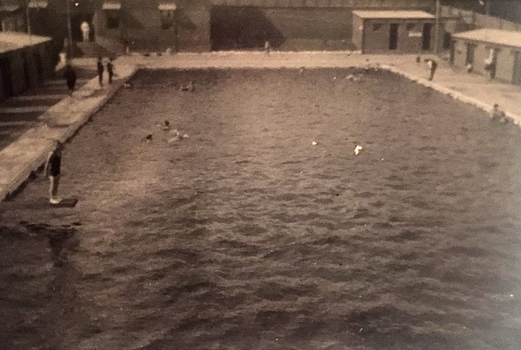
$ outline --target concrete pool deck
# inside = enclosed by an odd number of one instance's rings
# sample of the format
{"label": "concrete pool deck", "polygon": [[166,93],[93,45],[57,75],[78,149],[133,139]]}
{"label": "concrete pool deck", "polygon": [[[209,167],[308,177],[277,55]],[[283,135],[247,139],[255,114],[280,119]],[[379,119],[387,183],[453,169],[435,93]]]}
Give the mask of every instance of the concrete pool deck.
{"label": "concrete pool deck", "polygon": [[[156,56],[129,55],[118,58],[115,64],[118,76],[113,85],[99,89],[97,78],[93,79],[77,91],[73,97],[68,97],[52,107],[39,117],[40,123],[28,130],[15,141],[0,152],[0,201],[5,199],[19,188],[45,161],[55,139],[66,141],[128,81],[139,68],[163,69],[172,68],[188,69],[207,68],[332,68],[365,67],[380,67],[404,76],[416,82],[487,111],[496,103],[520,126],[521,119],[521,88],[515,85],[486,80],[486,78],[453,68],[448,63],[438,59],[439,65],[433,81],[427,81],[428,71],[424,63],[416,63],[416,55],[363,55],[346,52],[278,52],[274,51],[269,56],[262,52],[238,52],[192,53]],[[95,59],[75,59],[74,64],[80,66],[95,66]]]}

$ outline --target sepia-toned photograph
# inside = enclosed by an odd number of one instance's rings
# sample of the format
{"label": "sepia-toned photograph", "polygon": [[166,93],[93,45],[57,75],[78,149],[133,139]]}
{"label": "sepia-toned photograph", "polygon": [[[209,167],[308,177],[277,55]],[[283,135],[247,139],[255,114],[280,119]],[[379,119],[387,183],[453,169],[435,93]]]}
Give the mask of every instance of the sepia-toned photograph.
{"label": "sepia-toned photograph", "polygon": [[0,0],[0,350],[521,350],[521,0]]}

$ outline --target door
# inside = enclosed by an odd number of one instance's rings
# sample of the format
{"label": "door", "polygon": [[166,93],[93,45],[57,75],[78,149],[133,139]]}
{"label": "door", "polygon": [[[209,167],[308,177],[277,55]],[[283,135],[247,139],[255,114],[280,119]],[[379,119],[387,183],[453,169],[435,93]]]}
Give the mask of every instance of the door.
{"label": "door", "polygon": [[391,23],[390,26],[390,31],[389,46],[389,50],[396,50],[398,45],[398,24],[396,23]]}
{"label": "door", "polygon": [[10,63],[8,58],[0,58],[0,69],[2,77],[3,99],[8,98],[13,96],[12,77]]}
{"label": "door", "polygon": [[450,61],[449,59],[450,64],[454,64],[455,56],[455,41],[451,41],[450,46]]}
{"label": "door", "polygon": [[431,42],[432,24],[430,23],[426,23],[423,25],[422,42],[422,50],[430,50],[431,48]]}
{"label": "door", "polygon": [[514,66],[512,82],[517,85],[521,87],[521,51],[516,51],[518,52],[515,52],[514,62]]}
{"label": "door", "polygon": [[467,44],[466,63],[466,64],[470,64],[473,65],[474,61],[475,51],[476,45],[474,44],[469,44],[471,43]]}
{"label": "door", "polygon": [[37,51],[35,51],[33,56],[35,61],[37,74],[37,80],[39,83],[43,82],[44,78],[43,73],[42,59],[41,61],[40,53]]}

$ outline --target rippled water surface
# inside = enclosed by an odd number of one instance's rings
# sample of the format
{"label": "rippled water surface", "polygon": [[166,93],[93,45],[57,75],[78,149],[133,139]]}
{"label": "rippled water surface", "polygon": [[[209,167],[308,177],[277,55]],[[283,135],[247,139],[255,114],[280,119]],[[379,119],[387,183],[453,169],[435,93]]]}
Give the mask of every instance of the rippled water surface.
{"label": "rippled water surface", "polygon": [[[137,73],[132,88],[122,90],[65,146],[61,194],[81,199],[75,208],[50,208],[42,204],[47,191],[47,181],[33,180],[13,201],[1,204],[0,251],[0,343],[7,349],[290,349],[503,349],[521,349],[521,139],[518,127],[492,123],[483,112],[384,71],[318,70],[153,71]],[[171,136],[156,125],[166,120],[189,139],[167,143]],[[179,92],[179,86],[195,79],[194,92]],[[356,156],[352,150],[362,144],[363,151]],[[141,140],[152,133],[152,142]],[[361,80],[346,79],[352,73]]]}

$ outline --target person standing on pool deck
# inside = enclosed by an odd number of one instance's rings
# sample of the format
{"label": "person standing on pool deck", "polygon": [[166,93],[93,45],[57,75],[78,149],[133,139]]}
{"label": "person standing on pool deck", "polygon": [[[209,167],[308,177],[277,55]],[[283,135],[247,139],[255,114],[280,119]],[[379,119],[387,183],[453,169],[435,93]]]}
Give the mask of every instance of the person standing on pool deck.
{"label": "person standing on pool deck", "polygon": [[108,75],[108,79],[109,84],[111,84],[113,79],[114,71],[113,58],[109,58],[109,62],[108,62],[106,67]]}
{"label": "person standing on pool deck", "polygon": [[67,64],[65,70],[64,75],[64,79],[65,77],[69,92],[69,95],[73,95],[72,94],[74,90],[77,77],[76,71],[74,69],[70,64]]}
{"label": "person standing on pool deck", "polygon": [[271,44],[269,40],[267,40],[265,41],[265,45],[264,47],[266,55],[270,55],[271,48]]}
{"label": "person standing on pool deck", "polygon": [[50,199],[49,200],[51,204],[59,204],[61,200],[57,198],[58,187],[60,178],[61,170],[61,155],[62,145],[57,139],[54,143],[54,150],[50,152],[44,170],[44,174],[48,176],[50,181],[49,195]]}
{"label": "person standing on pool deck", "polygon": [[102,85],[103,87],[103,76],[104,68],[102,60],[102,57],[100,56],[97,61],[97,70],[99,81],[100,88]]}
{"label": "person standing on pool deck", "polygon": [[428,79],[430,81],[432,81],[436,70],[437,68],[437,62],[432,59],[425,59],[425,63],[426,61],[430,70],[430,75]]}

